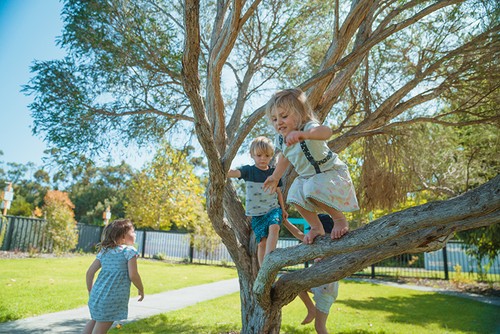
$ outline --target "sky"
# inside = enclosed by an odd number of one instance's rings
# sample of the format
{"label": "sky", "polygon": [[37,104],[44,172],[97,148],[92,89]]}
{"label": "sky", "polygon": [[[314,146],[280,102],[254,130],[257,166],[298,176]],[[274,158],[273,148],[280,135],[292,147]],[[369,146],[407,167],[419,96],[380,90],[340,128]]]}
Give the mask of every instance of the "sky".
{"label": "sky", "polygon": [[[66,53],[56,45],[56,38],[61,36],[63,27],[61,16],[62,3],[58,0],[0,0],[0,143],[0,150],[4,154],[0,157],[0,161],[25,164],[31,161],[38,166],[42,166],[43,151],[47,148],[43,139],[32,134],[33,123],[28,106],[34,99],[21,92],[22,86],[28,83],[31,77],[30,67],[35,60],[43,61],[47,60],[62,59]],[[126,157],[126,162],[136,168],[140,168],[151,156],[135,157]],[[233,164],[238,165],[251,162],[247,154],[236,158]]]}
{"label": "sky", "polygon": [[56,37],[61,35],[63,25],[60,16],[62,5],[58,0],[0,0],[0,140],[0,150],[4,152],[0,159],[5,162],[25,163],[32,162],[41,167],[43,152],[46,148],[42,139],[32,135],[32,122],[31,113],[28,106],[34,100],[21,92],[22,86],[28,83],[30,78],[30,66],[34,60],[48,60],[64,58],[64,52],[56,46]]}

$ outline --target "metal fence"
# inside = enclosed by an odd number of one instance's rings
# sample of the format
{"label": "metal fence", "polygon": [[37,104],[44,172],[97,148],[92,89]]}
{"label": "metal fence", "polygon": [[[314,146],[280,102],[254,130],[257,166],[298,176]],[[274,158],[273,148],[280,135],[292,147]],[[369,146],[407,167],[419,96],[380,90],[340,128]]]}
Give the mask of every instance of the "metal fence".
{"label": "metal fence", "polygon": [[474,257],[467,254],[463,243],[458,241],[448,241],[447,245],[440,250],[426,253],[410,254],[403,254],[383,260],[355,274],[358,275],[369,276],[372,278],[381,277],[401,278],[406,277],[416,278],[443,279],[447,280],[451,279],[466,278],[476,280],[500,281],[500,257],[496,257],[492,262],[490,259],[484,259],[479,267],[477,261]]}
{"label": "metal fence", "polygon": [[46,252],[52,252],[52,240],[46,236],[45,229],[46,221],[42,219],[38,219],[12,216],[0,216],[0,249],[9,251],[11,250],[28,251],[36,249],[37,251]]}
{"label": "metal fence", "polygon": [[[354,275],[377,277],[388,277],[392,278],[405,277],[440,279],[446,279],[455,278],[460,275],[474,279],[478,278],[478,265],[474,258],[466,254],[462,242],[450,241],[444,249],[433,252],[414,254],[402,254],[382,261],[364,269]],[[203,240],[198,240],[199,236],[195,236],[192,243],[190,234],[161,231],[137,230],[137,249],[144,258],[156,258],[173,261],[218,265],[235,265],[222,241],[209,249],[197,248],[192,245],[203,244]],[[51,243],[44,235],[45,220],[7,216],[0,220],[0,249],[8,251],[29,251],[52,252]],[[78,234],[78,243],[76,250],[87,252],[94,252],[99,241],[103,227],[92,225],[77,224]],[[492,261],[484,260],[481,267],[487,269],[487,275],[479,277],[491,281],[500,281],[500,258],[498,257]],[[297,239],[280,238],[277,247],[282,248],[288,247],[298,244]],[[290,270],[303,268],[307,263],[286,268]]]}

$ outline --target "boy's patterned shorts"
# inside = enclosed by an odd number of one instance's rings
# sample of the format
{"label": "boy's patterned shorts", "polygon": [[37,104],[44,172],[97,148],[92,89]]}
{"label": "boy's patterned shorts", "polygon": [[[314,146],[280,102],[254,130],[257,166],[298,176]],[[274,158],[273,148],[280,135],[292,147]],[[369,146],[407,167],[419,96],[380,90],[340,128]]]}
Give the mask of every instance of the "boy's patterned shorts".
{"label": "boy's patterned shorts", "polygon": [[253,216],[251,222],[252,229],[256,237],[257,243],[260,243],[261,239],[268,237],[269,230],[269,226],[276,224],[280,225],[282,222],[282,211],[280,207],[271,210],[264,215],[258,216]]}

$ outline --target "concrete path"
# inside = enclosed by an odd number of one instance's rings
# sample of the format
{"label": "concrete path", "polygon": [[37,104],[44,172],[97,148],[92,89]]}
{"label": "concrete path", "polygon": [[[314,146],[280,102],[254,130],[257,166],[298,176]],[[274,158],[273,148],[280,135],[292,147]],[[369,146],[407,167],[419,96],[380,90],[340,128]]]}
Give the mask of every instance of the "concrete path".
{"label": "concrete path", "polygon": [[[169,291],[152,295],[146,295],[142,302],[137,302],[137,297],[129,299],[129,314],[127,322],[149,317],[158,314],[176,310],[204,301],[216,298],[239,291],[239,285],[237,277],[236,279],[227,280]],[[81,333],[86,323],[91,318],[87,306],[82,308],[47,314],[43,315],[0,324],[0,333],[5,334],[48,334],[63,333],[67,334],[76,333]]]}

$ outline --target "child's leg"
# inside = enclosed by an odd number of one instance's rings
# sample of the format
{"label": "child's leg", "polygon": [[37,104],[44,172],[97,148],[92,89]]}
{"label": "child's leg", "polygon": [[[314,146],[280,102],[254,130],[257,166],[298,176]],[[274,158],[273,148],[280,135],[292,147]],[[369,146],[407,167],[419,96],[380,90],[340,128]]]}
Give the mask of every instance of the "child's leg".
{"label": "child's leg", "polygon": [[257,253],[259,265],[260,268],[262,264],[264,257],[266,253],[266,246],[267,238],[263,237],[265,238],[261,238],[261,240],[258,245]]}
{"label": "child's leg", "polygon": [[89,320],[85,326],[83,332],[83,334],[91,334],[94,328],[96,322],[93,320]]}
{"label": "child's leg", "polygon": [[279,237],[280,225],[276,224],[273,224],[269,226],[269,231],[265,248],[265,255],[269,254],[272,251],[276,249],[278,238]]}
{"label": "child's leg", "polygon": [[336,239],[341,237],[348,232],[349,228],[347,220],[345,216],[342,212],[337,210],[322,203],[313,199],[311,199],[312,202],[326,212],[331,216],[334,222],[334,226],[331,233],[331,238]]}
{"label": "child's leg", "polygon": [[307,324],[314,320],[316,312],[316,309],[307,291],[304,291],[298,294],[300,298],[303,302],[307,309],[307,314],[301,324]]}
{"label": "child's leg", "polygon": [[328,334],[327,327],[326,329],[326,324],[328,316],[328,314],[322,312],[317,309],[316,308],[315,328],[317,333],[320,334]]}
{"label": "child's leg", "polygon": [[97,321],[95,324],[92,334],[106,334],[113,324],[113,322],[105,322]]}
{"label": "child's leg", "polygon": [[294,205],[305,220],[306,220],[311,227],[311,230],[304,236],[303,240],[304,244],[311,244],[317,236],[325,235],[325,232],[318,216],[315,212],[309,211],[298,205]]}

